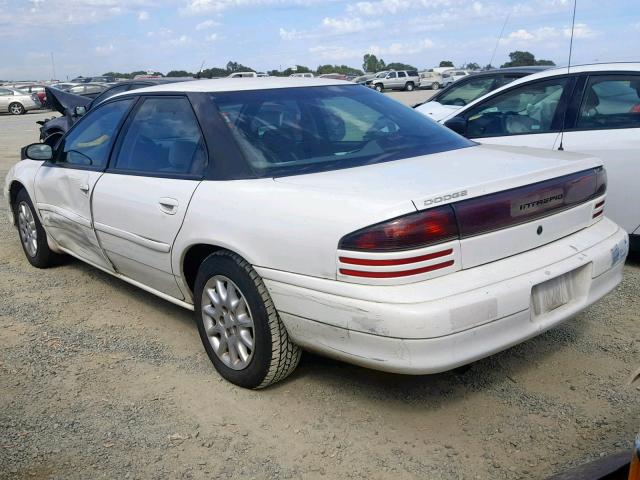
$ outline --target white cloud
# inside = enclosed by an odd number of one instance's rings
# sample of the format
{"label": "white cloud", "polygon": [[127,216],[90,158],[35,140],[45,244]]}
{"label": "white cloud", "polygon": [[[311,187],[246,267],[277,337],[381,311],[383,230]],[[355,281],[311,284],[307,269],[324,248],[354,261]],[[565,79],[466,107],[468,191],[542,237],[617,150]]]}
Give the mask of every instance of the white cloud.
{"label": "white cloud", "polygon": [[314,4],[321,4],[327,0],[188,0],[185,7],[180,10],[184,14],[198,14],[212,12],[221,12],[225,10],[240,7],[279,5],[286,6],[306,6]]}
{"label": "white cloud", "polygon": [[112,43],[108,45],[95,47],[95,53],[98,55],[108,55],[115,51],[115,48]]}
{"label": "white cloud", "polygon": [[360,17],[344,18],[335,18],[325,17],[323,20],[322,25],[327,31],[338,34],[354,33],[363,31],[368,29],[377,28],[383,24],[379,21],[371,21],[365,22]]}
{"label": "white cloud", "polygon": [[[519,29],[508,34],[505,38],[501,39],[500,44],[505,45],[516,44],[524,46],[537,43],[553,42],[563,37],[567,40],[571,35],[571,27],[566,27],[559,29],[552,27],[541,27],[534,30]],[[583,39],[592,38],[599,34],[585,24],[581,23],[575,25],[574,36],[575,39]]]}
{"label": "white cloud", "polygon": [[138,14],[138,20],[143,21],[145,21],[149,19],[149,13],[146,11],[140,11]]}
{"label": "white cloud", "polygon": [[370,46],[367,50],[367,52],[372,53],[377,56],[386,55],[392,55],[396,56],[403,55],[410,55],[422,52],[426,50],[432,49],[435,45],[433,41],[427,38],[421,41],[409,43],[395,42],[387,46],[382,47],[375,45]]}
{"label": "white cloud", "polygon": [[205,38],[205,41],[209,42],[213,42],[219,39],[219,35],[217,33],[213,33],[209,35],[208,34]]}
{"label": "white cloud", "polygon": [[220,25],[220,23],[213,20],[205,20],[205,21],[198,23],[195,28],[198,32],[199,31],[212,28]]}
{"label": "white cloud", "polygon": [[360,57],[361,53],[359,50],[338,46],[317,46],[309,48],[309,52],[315,55],[321,60],[334,62],[347,59]]}
{"label": "white cloud", "polygon": [[290,30],[287,30],[281,27],[279,30],[279,35],[281,39],[286,40],[293,40],[295,39],[304,37],[306,35],[304,32],[300,32],[294,29]]}
{"label": "white cloud", "polygon": [[[598,32],[593,30],[583,23],[576,23],[574,27],[574,39],[582,39],[591,38],[597,36]],[[563,29],[563,33],[566,38],[571,38],[571,27],[566,27]]]}

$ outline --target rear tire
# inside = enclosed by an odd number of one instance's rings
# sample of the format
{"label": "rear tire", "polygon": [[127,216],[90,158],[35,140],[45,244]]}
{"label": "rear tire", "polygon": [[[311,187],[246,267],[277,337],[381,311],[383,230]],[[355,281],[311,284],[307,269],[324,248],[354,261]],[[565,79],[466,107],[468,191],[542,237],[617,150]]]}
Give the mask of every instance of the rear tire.
{"label": "rear tire", "polygon": [[406,91],[413,91],[414,89],[415,88],[413,83],[412,82],[408,82],[405,87]]}
{"label": "rear tire", "polygon": [[38,268],[47,268],[60,264],[64,256],[56,253],[51,250],[48,245],[46,232],[42,226],[26,190],[22,189],[17,193],[14,209],[14,213],[18,227],[21,244],[26,257],[31,265]]}
{"label": "rear tire", "polygon": [[248,262],[232,252],[220,251],[208,256],[200,266],[195,283],[195,316],[203,346],[219,374],[227,380],[241,387],[254,389],[263,388],[279,381],[291,374],[298,364],[301,356],[301,349],[291,341],[261,278]]}
{"label": "rear tire", "polygon": [[440,84],[437,82],[433,82],[431,85],[431,89],[433,90],[437,90],[440,89]]}
{"label": "rear tire", "polygon": [[21,115],[26,113],[26,111],[23,105],[18,102],[14,102],[9,105],[9,112],[14,115]]}

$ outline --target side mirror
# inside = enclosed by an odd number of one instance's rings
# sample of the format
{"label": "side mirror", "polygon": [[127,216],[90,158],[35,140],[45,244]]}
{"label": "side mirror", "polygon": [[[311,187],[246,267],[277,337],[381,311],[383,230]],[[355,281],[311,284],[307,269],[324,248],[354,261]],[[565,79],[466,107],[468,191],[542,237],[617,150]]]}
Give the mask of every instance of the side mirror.
{"label": "side mirror", "polygon": [[29,145],[23,149],[23,156],[28,159],[40,161],[50,161],[53,157],[53,150],[51,146],[46,144],[40,143],[35,143]]}
{"label": "side mirror", "polygon": [[74,115],[80,117],[85,115],[87,110],[85,106],[76,106],[74,109]]}
{"label": "side mirror", "polygon": [[467,119],[461,116],[457,116],[445,121],[444,125],[455,132],[461,135],[465,136],[467,131]]}

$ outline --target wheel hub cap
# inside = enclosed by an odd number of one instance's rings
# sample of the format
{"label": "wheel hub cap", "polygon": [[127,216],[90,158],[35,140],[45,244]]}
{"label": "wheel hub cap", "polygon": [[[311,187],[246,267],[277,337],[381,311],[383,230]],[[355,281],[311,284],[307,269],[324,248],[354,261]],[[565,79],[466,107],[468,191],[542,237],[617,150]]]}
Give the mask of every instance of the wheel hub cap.
{"label": "wheel hub cap", "polygon": [[18,207],[18,223],[21,240],[25,249],[29,256],[35,257],[37,253],[37,231],[35,221],[30,207],[25,202],[21,202]]}
{"label": "wheel hub cap", "polygon": [[217,275],[210,279],[205,285],[202,298],[202,311],[205,331],[209,341],[216,355],[226,366],[235,370],[242,370],[248,366],[253,356],[254,350],[254,325],[250,309],[240,289],[228,277]]}

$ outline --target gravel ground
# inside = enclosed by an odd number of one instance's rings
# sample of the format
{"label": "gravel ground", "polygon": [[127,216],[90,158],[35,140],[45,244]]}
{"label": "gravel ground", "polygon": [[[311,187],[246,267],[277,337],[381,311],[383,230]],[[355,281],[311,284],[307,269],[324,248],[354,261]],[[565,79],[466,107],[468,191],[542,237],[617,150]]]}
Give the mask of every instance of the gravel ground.
{"label": "gravel ground", "polygon": [[[639,364],[640,259],[627,262],[624,284],[606,298],[562,326],[510,350],[478,362],[463,372],[414,377],[376,372],[306,354],[292,378],[260,392],[242,390],[220,379],[204,354],[191,314],[74,260],[50,270],[35,270],[24,259],[16,231],[9,226],[3,202],[0,212],[0,478],[110,479],[243,478],[490,479],[540,478],[620,449],[629,449],[640,422],[640,386],[626,383]],[[19,147],[37,139],[36,120],[48,114],[36,113],[20,117],[0,116],[0,180],[18,157]]]}

